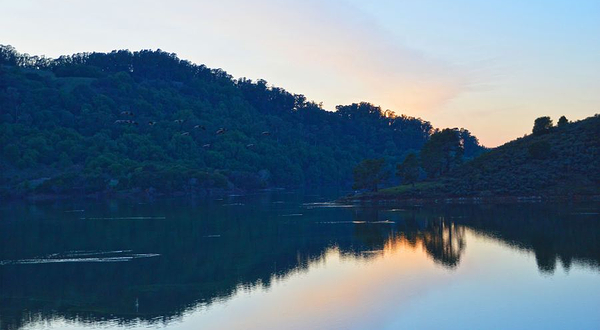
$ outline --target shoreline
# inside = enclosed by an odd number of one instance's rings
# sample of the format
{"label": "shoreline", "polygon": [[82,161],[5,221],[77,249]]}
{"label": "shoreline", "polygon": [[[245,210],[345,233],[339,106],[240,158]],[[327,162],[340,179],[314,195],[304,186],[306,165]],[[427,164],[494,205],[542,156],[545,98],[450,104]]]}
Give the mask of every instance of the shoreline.
{"label": "shoreline", "polygon": [[52,194],[48,193],[28,194],[10,194],[0,195],[0,202],[18,201],[27,202],[61,201],[70,200],[100,200],[157,199],[188,198],[195,199],[204,199],[249,196],[257,194],[290,191],[294,192],[307,191],[312,191],[315,189],[343,189],[336,187],[325,186],[320,188],[308,187],[271,187],[256,189],[242,189],[238,188],[226,189],[213,188],[190,191],[180,191],[166,192],[137,190],[123,191],[109,191],[95,192],[76,194]]}
{"label": "shoreline", "polygon": [[192,193],[180,191],[181,192],[163,193],[157,192],[135,191],[99,192],[83,194],[50,194],[46,193],[40,194],[10,195],[0,197],[0,201],[25,201],[30,202],[57,201],[73,199],[82,200],[124,199],[145,199],[168,198],[190,197],[193,198],[222,197],[232,195],[245,195],[252,192],[235,189],[208,189],[206,190],[196,191]]}
{"label": "shoreline", "polygon": [[[377,194],[369,194],[344,196],[333,199],[332,202],[344,204],[385,205],[446,204],[501,204],[524,203],[553,202],[600,202],[600,194],[580,195],[537,195],[473,196],[446,196],[440,195],[433,197],[414,197]],[[193,199],[222,198],[230,196],[247,196],[259,193],[283,191],[299,191],[303,189],[293,188],[272,187],[255,190],[229,189],[208,189],[191,192],[180,191],[168,193],[137,191],[110,191],[82,194],[37,194],[0,196],[0,201],[8,202],[15,201],[36,202],[73,200],[150,199],[192,198]]]}
{"label": "shoreline", "polygon": [[525,203],[558,202],[600,202],[600,195],[567,195],[545,196],[541,195],[519,196],[489,196],[485,197],[477,196],[434,197],[403,197],[381,196],[374,196],[370,197],[357,195],[359,196],[346,196],[335,201],[341,203],[360,204],[383,205],[390,205],[399,204],[403,205],[416,204],[502,204]]}

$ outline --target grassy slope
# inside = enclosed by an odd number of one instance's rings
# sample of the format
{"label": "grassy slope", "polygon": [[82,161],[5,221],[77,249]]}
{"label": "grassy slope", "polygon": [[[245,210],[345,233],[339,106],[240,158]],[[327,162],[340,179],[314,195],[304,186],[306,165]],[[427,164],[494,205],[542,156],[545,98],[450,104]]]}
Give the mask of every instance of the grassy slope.
{"label": "grassy slope", "polygon": [[[549,133],[538,136],[529,135],[507,143],[466,163],[448,175],[435,181],[418,182],[414,187],[405,185],[384,189],[378,193],[362,196],[367,199],[374,198],[418,198],[476,196],[529,196],[534,195],[553,196],[586,195],[600,194],[600,116],[595,116],[560,127],[553,128]],[[550,147],[549,153],[541,157],[534,157],[530,151],[531,146],[546,142]]]}

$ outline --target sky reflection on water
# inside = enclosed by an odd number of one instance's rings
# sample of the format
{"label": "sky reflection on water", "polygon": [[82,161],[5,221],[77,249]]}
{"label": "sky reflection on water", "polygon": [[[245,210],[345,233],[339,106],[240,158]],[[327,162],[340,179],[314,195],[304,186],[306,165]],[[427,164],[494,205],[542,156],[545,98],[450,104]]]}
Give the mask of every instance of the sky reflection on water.
{"label": "sky reflection on water", "polygon": [[[35,255],[81,250],[114,251],[157,256],[112,263],[7,264],[0,266],[0,329],[140,329],[165,327],[169,329],[416,329],[508,328],[513,329],[596,329],[600,327],[600,219],[597,214],[598,205],[547,205],[410,207],[406,209],[307,207],[302,203],[306,197],[289,196],[284,203],[272,203],[282,198],[272,196],[232,206],[226,201],[209,204],[154,203],[142,209],[138,206],[84,205],[86,216],[97,220],[81,220],[81,213],[65,219],[65,205],[22,207],[1,210],[8,220],[0,225],[0,260],[28,259]],[[150,217],[150,212],[167,218],[130,221],[100,219],[110,217]]]}

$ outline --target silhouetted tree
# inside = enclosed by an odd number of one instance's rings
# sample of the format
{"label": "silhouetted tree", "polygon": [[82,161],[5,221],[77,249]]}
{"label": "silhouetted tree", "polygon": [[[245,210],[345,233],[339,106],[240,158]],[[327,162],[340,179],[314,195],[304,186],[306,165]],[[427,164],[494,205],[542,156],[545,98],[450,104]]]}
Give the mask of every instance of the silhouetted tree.
{"label": "silhouetted tree", "polygon": [[354,179],[353,189],[368,189],[374,191],[378,191],[378,185],[385,180],[389,179],[389,172],[384,171],[385,159],[381,158],[382,159],[370,159],[364,160],[355,167],[353,171]]}
{"label": "silhouetted tree", "polygon": [[561,127],[567,124],[568,124],[568,120],[567,119],[564,115],[560,117],[557,124],[559,128],[560,127]]}
{"label": "silhouetted tree", "polygon": [[421,165],[429,177],[437,177],[447,173],[452,169],[461,164],[464,151],[463,145],[459,135],[459,131],[452,129],[446,129],[434,133],[424,146],[420,153],[421,159]]}
{"label": "silhouetted tree", "polygon": [[472,159],[478,156],[487,151],[487,149],[481,146],[477,137],[473,136],[469,130],[460,128],[458,131],[460,139],[464,149],[464,159]]}
{"label": "silhouetted tree", "polygon": [[397,165],[397,170],[396,175],[401,179],[403,184],[412,184],[414,187],[414,184],[417,180],[419,176],[419,169],[420,171],[418,156],[414,153],[409,153],[402,163]]}
{"label": "silhouetted tree", "polygon": [[546,116],[544,117],[540,117],[535,120],[533,130],[532,128],[532,133],[535,135],[539,135],[543,134],[547,132],[552,128],[553,124],[553,123],[550,117]]}

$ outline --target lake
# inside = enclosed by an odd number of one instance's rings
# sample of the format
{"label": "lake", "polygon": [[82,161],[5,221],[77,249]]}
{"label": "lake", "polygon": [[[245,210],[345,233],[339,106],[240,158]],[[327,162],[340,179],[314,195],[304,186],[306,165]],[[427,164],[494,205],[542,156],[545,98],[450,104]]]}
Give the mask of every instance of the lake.
{"label": "lake", "polygon": [[180,199],[121,201],[4,202],[0,210],[0,329],[463,329],[600,329],[600,203],[572,204],[527,203],[496,205],[407,205],[399,207],[367,207],[331,204],[332,194],[272,192],[246,196],[232,196],[221,199]]}

